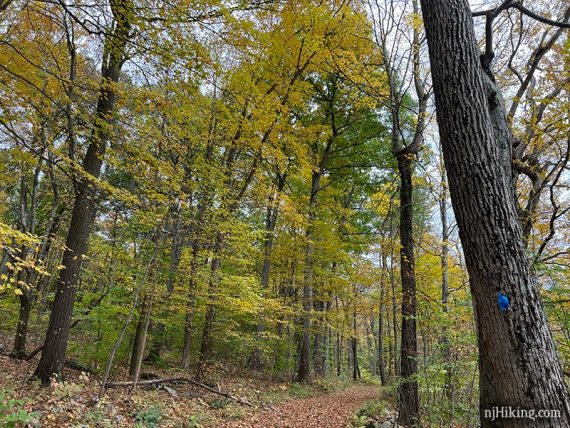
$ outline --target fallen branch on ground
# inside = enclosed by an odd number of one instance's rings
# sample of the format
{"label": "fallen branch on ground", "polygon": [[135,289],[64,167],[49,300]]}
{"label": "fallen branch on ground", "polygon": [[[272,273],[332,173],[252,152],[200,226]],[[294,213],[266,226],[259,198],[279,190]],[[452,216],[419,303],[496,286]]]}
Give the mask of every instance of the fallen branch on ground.
{"label": "fallen branch on ground", "polygon": [[94,371],[90,368],[74,360],[65,360],[65,367],[83,372],[92,374],[93,372]]}
{"label": "fallen branch on ground", "polygon": [[[220,395],[230,399],[240,404],[252,407],[255,407],[255,405],[245,400],[217,390],[197,381],[188,378],[180,377],[176,377],[172,378],[163,378],[157,379],[139,380],[136,385],[148,385],[164,383],[180,382],[181,383],[189,383],[204,389],[212,393]],[[132,381],[125,381],[121,382],[109,382],[104,385],[107,387],[116,387],[131,386],[135,383]]]}

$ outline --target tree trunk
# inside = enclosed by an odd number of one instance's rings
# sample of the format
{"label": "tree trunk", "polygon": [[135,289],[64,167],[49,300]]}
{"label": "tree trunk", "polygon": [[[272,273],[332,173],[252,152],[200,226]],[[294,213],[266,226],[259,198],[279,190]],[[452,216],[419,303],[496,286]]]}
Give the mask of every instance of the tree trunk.
{"label": "tree trunk", "polygon": [[336,123],[334,105],[336,94],[336,80],[331,79],[331,84],[329,96],[327,100],[328,106],[328,110],[327,115],[330,120],[331,134],[327,141],[322,153],[316,169],[312,175],[311,186],[308,205],[308,225],[306,233],[305,260],[305,267],[303,289],[303,300],[302,333],[297,380],[309,383],[311,379],[310,354],[310,336],[312,308],[313,280],[313,262],[315,247],[313,240],[313,232],[316,213],[315,212],[318,192],[321,190],[320,183],[324,173],[336,139],[339,134]]}
{"label": "tree trunk", "polygon": [[448,245],[449,235],[447,217],[447,183],[445,173],[442,166],[442,176],[441,185],[442,185],[439,204],[440,206],[440,217],[442,228],[441,268],[442,271],[441,284],[442,307],[444,319],[442,330],[441,344],[446,374],[445,373],[444,393],[449,402],[453,402],[452,366],[451,361],[451,348],[448,325],[449,319],[448,315],[449,281],[449,263],[448,258],[449,250]]}
{"label": "tree trunk", "polygon": [[143,331],[144,318],[145,307],[145,303],[143,303],[141,312],[139,315],[134,334],[129,367],[129,375],[133,377],[136,371],[136,366],[138,358],[138,354],[140,349],[142,339]]}
{"label": "tree trunk", "polygon": [[385,301],[386,289],[384,285],[384,280],[387,267],[386,255],[381,254],[380,261],[381,259],[381,269],[382,269],[379,294],[379,302],[378,311],[379,315],[378,332],[378,370],[382,386],[386,384],[386,371],[384,353],[384,325]]}
{"label": "tree trunk", "polygon": [[324,376],[325,372],[325,368],[323,364],[325,359],[324,356],[325,352],[324,345],[325,334],[326,334],[323,314],[325,307],[325,303],[320,300],[315,303],[315,310],[318,315],[316,317],[317,319],[314,326],[315,331],[314,338],[314,354],[313,356],[315,373],[319,376]]}
{"label": "tree trunk", "polygon": [[[314,245],[312,241],[312,225],[309,225],[306,236],[307,242],[305,250],[305,268],[303,288],[303,304],[302,327],[299,356],[299,362],[297,374],[297,381],[310,383],[311,379],[310,356],[310,336],[311,322],[312,300],[313,267]],[[310,222],[314,221],[311,217]]]}
{"label": "tree trunk", "polygon": [[59,274],[53,308],[50,318],[43,351],[34,375],[45,385],[49,383],[52,376],[61,377],[67,347],[68,337],[76,290],[83,258],[87,251],[89,232],[96,214],[95,189],[91,177],[99,179],[108,138],[108,129],[115,107],[116,94],[113,85],[118,82],[121,69],[125,59],[125,49],[131,26],[131,0],[120,0],[110,3],[115,22],[112,34],[106,36],[104,46],[104,56],[102,68],[102,78],[92,132],[82,166],[87,175],[77,179],[77,189],[62,262],[63,268]]}
{"label": "tree trunk", "polygon": [[[19,321],[14,341],[14,346],[11,356],[18,359],[24,359],[26,355],[26,344],[31,308],[36,298],[37,292],[39,271],[32,267],[23,267],[18,276],[18,283],[22,282],[26,284],[20,288],[21,293],[19,297],[20,301]],[[59,193],[53,172],[49,171],[52,183],[53,197],[52,206],[46,224],[46,231],[39,248],[34,249],[23,246],[21,254],[23,254],[25,259],[30,259],[37,265],[46,262],[52,243],[58,229],[63,211],[63,205],[59,205]],[[32,193],[29,209],[24,201],[22,205],[21,215],[25,216],[28,220],[20,219],[21,225],[29,224],[29,233],[35,233],[35,229],[37,210],[37,199],[41,161],[41,157],[34,174]],[[40,133],[42,144],[45,144],[45,134],[43,125]],[[23,227],[22,231],[27,232]]]}
{"label": "tree trunk", "polygon": [[[392,356],[396,354],[396,353],[393,349],[392,338],[390,334],[388,337],[388,350],[387,361],[392,361]],[[388,365],[387,378],[391,378],[393,369],[395,369],[395,365],[389,364]],[[387,332],[391,332],[390,318],[387,309]]]}
{"label": "tree trunk", "polygon": [[202,378],[206,363],[210,357],[213,342],[212,337],[216,311],[215,295],[218,285],[218,270],[220,266],[221,248],[223,239],[223,235],[221,233],[217,233],[214,248],[214,255],[211,264],[211,274],[208,287],[208,301],[203,331],[200,348],[200,352],[198,365],[195,376],[197,381]]}
{"label": "tree trunk", "polygon": [[336,370],[337,376],[341,376],[342,372],[342,338],[341,334],[337,332],[336,337]]}
{"label": "tree trunk", "polygon": [[[351,341],[352,361],[352,366],[353,370],[352,377],[354,381],[358,380],[360,377],[360,372],[358,360],[357,349],[357,318],[356,309],[354,307],[352,317],[352,324],[353,329]],[[356,298],[356,294],[354,297]]]}
{"label": "tree trunk", "polygon": [[13,1],[14,0],[0,0],[0,12],[4,12]]}
{"label": "tree trunk", "polygon": [[[181,257],[184,235],[182,230],[181,204],[176,204],[170,209],[174,218],[172,223],[171,230],[172,241],[170,255],[170,264],[169,275],[166,284],[166,289],[164,294],[161,299],[161,305],[168,302],[174,290],[175,282],[178,273]],[[153,341],[146,360],[152,362],[160,362],[162,350],[165,345],[165,326],[163,321],[151,321],[151,326]]]}
{"label": "tree trunk", "polygon": [[360,372],[358,363],[357,348],[357,341],[356,337],[352,337],[351,340],[352,363],[352,379],[355,381],[359,379]]}
{"label": "tree trunk", "polygon": [[399,423],[405,427],[417,425],[419,420],[419,403],[418,386],[416,378],[417,370],[417,348],[416,315],[417,306],[416,299],[416,286],[414,266],[413,221],[412,188],[412,156],[405,150],[397,158],[401,183],[400,188],[400,262],[402,289],[402,306],[401,311],[402,315],[400,373],[402,378],[398,387],[398,397]]}
{"label": "tree trunk", "polygon": [[195,306],[195,293],[197,285],[197,273],[198,261],[197,259],[199,242],[196,237],[193,243],[192,248],[192,256],[190,270],[189,286],[186,307],[186,312],[184,326],[184,338],[181,365],[183,369],[188,369],[190,365],[191,350],[192,344],[193,321]]}
{"label": "tree trunk", "polygon": [[393,367],[395,376],[400,376],[400,366],[398,358],[398,336],[397,309],[396,286],[396,281],[394,269],[394,260],[395,256],[394,251],[394,246],[392,245],[391,253],[390,270],[390,277],[392,296],[391,294],[392,304],[392,319],[393,341]]}
{"label": "tree trunk", "polygon": [[165,325],[161,322],[151,322],[150,328],[152,333],[151,333],[153,338],[149,352],[145,360],[146,361],[154,363],[160,362],[162,353],[163,346],[165,345]]}
{"label": "tree trunk", "polygon": [[[537,285],[524,245],[515,203],[501,159],[501,154],[494,134],[483,84],[483,73],[476,45],[471,14],[466,0],[422,0],[424,22],[426,27],[440,132],[452,201],[469,274],[476,316],[479,347],[480,387],[480,407],[482,427],[570,427],[570,403],[560,363],[537,289]],[[490,419],[490,411],[504,406],[523,409],[546,409],[560,411],[560,418],[527,419]],[[496,293],[500,291],[510,298],[510,307],[504,312],[499,311]]]}
{"label": "tree trunk", "polygon": [[369,371],[372,377],[378,375],[378,366],[377,362],[379,358],[378,356],[375,335],[375,323],[374,318],[371,317],[370,323],[366,329],[366,337],[367,351]]}
{"label": "tree trunk", "polygon": [[137,384],[139,379],[141,370],[144,352],[146,347],[147,339],[147,335],[152,309],[154,297],[154,290],[151,291],[150,301],[145,307],[143,319],[141,329],[141,333],[138,344],[137,348],[133,351],[134,361],[134,369],[131,374],[133,377],[133,389],[136,389]]}
{"label": "tree trunk", "polygon": [[[322,368],[322,375],[325,376],[327,375],[329,370],[330,352],[331,334],[332,334],[330,325],[326,322],[325,334],[323,346],[322,360],[320,364]],[[332,307],[332,301],[328,301],[325,307],[325,315],[329,312]]]}
{"label": "tree trunk", "polygon": [[[306,231],[305,258],[305,263],[303,287],[303,304],[302,327],[299,356],[299,362],[297,374],[297,381],[310,383],[311,379],[310,354],[310,332],[311,328],[313,281],[313,262],[315,246],[313,240],[313,232],[315,216],[315,208],[318,192],[320,189],[320,182],[324,169],[325,156],[322,158],[318,171],[312,173],[312,179],[311,192],[309,200],[309,224]],[[330,149],[331,140],[326,148]],[[328,155],[328,150],[326,150],[324,155]]]}
{"label": "tree trunk", "polygon": [[13,350],[11,356],[18,359],[24,359],[26,355],[26,342],[28,329],[28,325],[32,304],[31,297],[31,293],[24,292],[19,296],[20,304],[19,319],[15,337]]}
{"label": "tree trunk", "polygon": [[[263,245],[264,250],[260,281],[262,292],[266,293],[269,287],[271,267],[271,256],[273,249],[273,245],[275,229],[279,212],[279,194],[284,188],[286,175],[278,175],[277,191],[270,196],[266,212],[265,227],[265,237]],[[262,352],[259,346],[256,345],[250,358],[250,367],[256,370],[263,369],[263,363]],[[257,333],[257,341],[261,340],[260,336],[264,329],[263,323],[258,323],[256,327]]]}

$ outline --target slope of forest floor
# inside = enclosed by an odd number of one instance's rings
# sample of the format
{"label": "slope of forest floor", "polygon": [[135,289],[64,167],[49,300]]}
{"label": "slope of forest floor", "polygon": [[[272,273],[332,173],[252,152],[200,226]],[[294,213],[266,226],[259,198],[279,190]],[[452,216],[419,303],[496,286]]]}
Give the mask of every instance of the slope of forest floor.
{"label": "slope of forest floor", "polygon": [[[100,382],[100,376],[66,368],[65,382],[54,382],[49,388],[43,388],[36,382],[29,380],[37,364],[37,357],[30,361],[19,361],[0,354],[0,426],[8,425],[9,421],[24,422],[33,427],[221,427],[311,427],[315,426],[346,427],[353,414],[367,402],[378,397],[378,387],[361,383],[355,384],[346,380],[320,380],[309,386],[240,375],[220,368],[208,374],[209,379],[204,381],[213,388],[254,405],[254,407],[239,404],[230,399],[185,383],[171,383],[140,387],[134,392],[131,387],[110,388],[103,399],[96,405]],[[156,368],[151,375],[161,377],[188,377],[188,374],[174,369],[163,370]],[[118,373],[111,381],[128,380],[126,373]]]}

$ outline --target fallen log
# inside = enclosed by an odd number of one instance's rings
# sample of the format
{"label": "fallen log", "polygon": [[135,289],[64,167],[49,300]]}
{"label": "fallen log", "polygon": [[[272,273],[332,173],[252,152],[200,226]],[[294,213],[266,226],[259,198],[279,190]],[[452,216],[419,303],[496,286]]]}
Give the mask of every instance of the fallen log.
{"label": "fallen log", "polygon": [[82,364],[75,360],[65,360],[65,367],[76,370],[91,374],[93,374],[93,370],[90,368]]}
{"label": "fallen log", "polygon": [[[172,383],[176,382],[183,383],[188,383],[197,386],[210,392],[230,399],[240,404],[255,408],[255,405],[247,401],[215,389],[193,379],[181,377],[174,377],[172,378],[165,378],[153,379],[139,380],[136,385],[150,385],[164,383]],[[135,383],[132,381],[122,381],[118,382],[109,382],[105,384],[105,387],[116,387],[131,386]]]}

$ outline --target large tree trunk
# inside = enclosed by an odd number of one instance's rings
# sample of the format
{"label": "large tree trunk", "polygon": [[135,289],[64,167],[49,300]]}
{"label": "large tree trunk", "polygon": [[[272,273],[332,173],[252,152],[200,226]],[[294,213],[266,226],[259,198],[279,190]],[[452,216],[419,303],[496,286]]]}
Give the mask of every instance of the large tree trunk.
{"label": "large tree trunk", "polygon": [[45,343],[41,358],[34,374],[44,384],[48,384],[52,376],[61,377],[67,347],[68,337],[76,290],[83,258],[87,251],[89,232],[96,214],[95,191],[92,178],[99,179],[108,138],[108,129],[115,106],[116,93],[113,85],[118,82],[121,68],[125,59],[125,49],[131,26],[131,0],[119,0],[110,3],[115,21],[113,32],[107,35],[105,41],[101,83],[93,128],[82,166],[86,174],[77,180],[77,190],[62,262],[63,268],[59,274],[53,307],[46,335]]}
{"label": "large tree trunk", "polygon": [[[452,201],[469,274],[476,315],[479,347],[480,387],[480,407],[482,427],[570,427],[570,403],[559,360],[537,289],[537,285],[523,242],[523,238],[512,193],[494,133],[483,83],[483,73],[476,45],[471,14],[466,0],[422,0],[424,22],[426,27],[440,132]],[[527,419],[490,419],[490,411],[504,406],[523,409],[546,409],[560,411],[560,418]],[[510,308],[502,313],[497,305],[497,294],[500,290],[510,298]]]}
{"label": "large tree trunk", "polygon": [[405,151],[397,157],[401,183],[400,188],[400,264],[402,288],[402,306],[401,311],[402,315],[400,373],[402,378],[398,387],[398,397],[399,423],[407,427],[417,424],[419,419],[419,404],[418,385],[416,377],[417,371],[417,348],[416,315],[417,306],[416,299],[416,286],[414,266],[414,247],[412,230],[413,226],[412,183],[412,162],[411,155]]}

